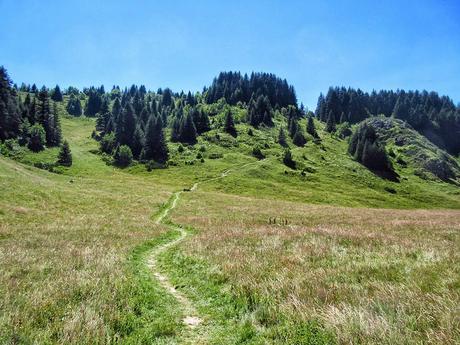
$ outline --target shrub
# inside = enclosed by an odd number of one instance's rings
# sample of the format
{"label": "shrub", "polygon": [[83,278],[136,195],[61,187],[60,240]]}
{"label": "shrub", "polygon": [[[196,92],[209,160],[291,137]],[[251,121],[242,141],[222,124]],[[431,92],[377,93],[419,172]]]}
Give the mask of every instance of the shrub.
{"label": "shrub", "polygon": [[258,159],[260,160],[264,158],[265,158],[265,157],[260,148],[261,147],[255,146],[252,150],[252,155]]}
{"label": "shrub", "polygon": [[218,159],[223,158],[223,154],[221,153],[212,153],[210,154],[209,155],[209,159]]}
{"label": "shrub", "polygon": [[291,152],[289,149],[287,149],[284,151],[283,158],[283,163],[287,166],[293,169],[297,168],[296,167],[296,162],[293,160]]}
{"label": "shrub", "polygon": [[347,122],[345,122],[337,126],[337,130],[336,132],[338,136],[342,139],[344,139],[352,135],[352,131],[349,123]]}
{"label": "shrub", "polygon": [[183,153],[185,151],[185,147],[184,149],[183,145],[180,144],[178,148],[178,152],[181,153]]}
{"label": "shrub", "polygon": [[117,166],[122,167],[126,167],[130,165],[132,163],[133,157],[131,149],[126,145],[121,145],[116,150],[114,158],[115,158],[114,163]]}
{"label": "shrub", "polygon": [[100,145],[100,150],[105,153],[110,154],[112,154],[114,152],[116,143],[115,134],[111,132],[111,133],[106,134],[101,138]]}

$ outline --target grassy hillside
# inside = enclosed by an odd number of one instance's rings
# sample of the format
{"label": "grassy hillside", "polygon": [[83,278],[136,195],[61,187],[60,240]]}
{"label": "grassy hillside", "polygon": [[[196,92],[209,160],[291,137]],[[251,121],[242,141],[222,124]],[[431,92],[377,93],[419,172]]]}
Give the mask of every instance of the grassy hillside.
{"label": "grassy hillside", "polygon": [[[460,208],[459,187],[439,181],[428,181],[414,175],[412,164],[395,166],[402,180],[398,183],[383,180],[352,160],[346,153],[347,143],[320,130],[322,141],[316,145],[311,139],[304,148],[291,148],[299,169],[293,170],[282,165],[282,149],[276,142],[277,128],[256,130],[249,136],[246,124],[238,124],[238,139],[214,130],[199,138],[199,143],[179,153],[179,144],[170,144],[171,160],[170,168],[148,171],[141,163],[122,170],[106,164],[97,152],[97,142],[92,139],[94,119],[62,117],[64,137],[69,141],[74,163],[70,168],[59,168],[55,174],[29,165],[56,161],[57,149],[48,149],[37,154],[21,149],[13,154],[22,163],[0,157],[0,260],[3,268],[0,275],[1,310],[0,319],[0,343],[108,343],[120,340],[124,343],[184,343],[188,337],[176,302],[153,278],[144,262],[148,250],[175,237],[176,233],[154,222],[152,216],[162,209],[173,191],[189,188],[194,182],[218,176],[225,170],[258,161],[251,154],[253,146],[260,145],[267,159],[256,164],[235,170],[226,177],[204,183],[196,192],[184,194],[172,216],[173,221],[187,226],[192,238],[162,254],[161,267],[183,293],[195,303],[204,320],[204,325],[199,329],[208,343],[220,344],[249,343],[326,343],[331,342],[404,343],[408,342],[453,343],[460,341],[454,307],[459,304],[458,237],[458,210],[395,211],[394,208]],[[283,124],[282,118],[276,118],[277,127]]]}

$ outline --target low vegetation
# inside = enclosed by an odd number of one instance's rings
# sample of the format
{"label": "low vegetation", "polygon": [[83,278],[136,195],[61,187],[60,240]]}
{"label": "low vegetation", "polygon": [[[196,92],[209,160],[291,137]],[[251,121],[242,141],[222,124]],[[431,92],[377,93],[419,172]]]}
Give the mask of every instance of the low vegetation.
{"label": "low vegetation", "polygon": [[[298,105],[293,86],[271,74],[221,73],[203,93],[176,93],[169,89],[148,90],[143,86],[105,91],[104,87],[49,89],[26,85],[14,87],[3,68],[0,89],[0,284],[0,343],[71,343],[176,344],[196,341],[212,344],[408,344],[457,344],[460,340],[457,306],[460,302],[459,238],[460,178],[456,139],[448,135],[437,141],[449,125],[458,125],[458,110],[448,98],[432,93],[382,92],[370,95],[357,90],[330,89],[326,97],[321,96],[316,114]],[[182,322],[185,312],[179,301],[156,279],[146,262],[154,248],[172,243],[185,230],[189,235],[177,245],[166,246],[157,257],[159,271],[193,304],[203,322],[191,329]],[[169,215],[159,224],[154,220],[161,212]]]}

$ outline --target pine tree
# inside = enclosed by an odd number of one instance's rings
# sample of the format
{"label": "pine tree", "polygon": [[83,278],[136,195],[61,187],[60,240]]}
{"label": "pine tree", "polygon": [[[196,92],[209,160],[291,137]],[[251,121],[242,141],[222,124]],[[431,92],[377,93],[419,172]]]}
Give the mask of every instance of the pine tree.
{"label": "pine tree", "polygon": [[278,142],[282,147],[286,147],[288,146],[285,131],[283,127],[280,127],[279,133],[278,136]]}
{"label": "pine tree", "polygon": [[163,130],[163,126],[162,122],[161,117],[156,117],[152,115],[147,122],[145,134],[144,147],[142,155],[142,159],[147,160],[154,160],[160,163],[165,163],[168,159],[169,154]]}
{"label": "pine tree", "polygon": [[70,148],[68,142],[65,140],[61,146],[58,157],[58,164],[69,167],[72,165],[72,157]]}
{"label": "pine tree", "polygon": [[180,141],[185,143],[194,144],[196,143],[197,132],[191,115],[187,113],[187,116],[183,120],[181,124],[180,133]]}
{"label": "pine tree", "polygon": [[100,93],[93,87],[89,89],[88,100],[85,107],[85,115],[91,117],[95,116],[100,110],[100,108],[102,104],[102,99]]}
{"label": "pine tree", "polygon": [[82,115],[82,109],[80,99],[73,94],[71,94],[67,103],[66,109],[69,114],[73,116],[77,116],[78,117]]}
{"label": "pine tree", "polygon": [[293,160],[291,151],[288,149],[287,148],[284,152],[283,157],[283,163],[287,166],[293,169],[297,168],[296,167],[296,162]]}
{"label": "pine tree", "polygon": [[331,133],[335,132],[336,128],[335,118],[334,115],[332,111],[329,111],[329,113],[327,121],[325,130],[330,133]]}
{"label": "pine tree", "polygon": [[140,123],[139,122],[136,126],[133,136],[132,141],[131,148],[133,156],[135,159],[139,159],[142,150],[144,145],[144,131],[143,131]]}
{"label": "pine tree", "polygon": [[293,138],[293,143],[297,146],[301,147],[305,145],[307,141],[306,141],[305,137],[299,127]]}
{"label": "pine tree", "polygon": [[51,97],[52,100],[56,102],[62,102],[63,100],[63,96],[59,86],[57,84],[53,91]]}
{"label": "pine tree", "polygon": [[53,135],[52,141],[52,145],[50,146],[58,146],[61,144],[62,138],[62,134],[61,123],[57,105],[56,103],[53,103],[53,114],[52,112],[53,120],[53,132],[52,137]]}
{"label": "pine tree", "polygon": [[118,144],[131,146],[134,132],[136,124],[136,119],[133,107],[130,101],[123,110],[120,115],[116,123],[115,132],[116,139]]}
{"label": "pine tree", "polygon": [[181,131],[181,121],[178,117],[174,117],[171,128],[171,140],[172,142],[176,142],[180,141]]}
{"label": "pine tree", "polygon": [[225,132],[226,132],[234,137],[238,136],[237,135],[237,132],[235,126],[233,116],[230,110],[226,111],[224,127]]}
{"label": "pine tree", "polygon": [[10,138],[15,138],[19,134],[19,130],[22,119],[21,118],[21,113],[18,107],[16,90],[11,87],[12,83],[7,73],[6,69],[0,66],[0,141]]}
{"label": "pine tree", "polygon": [[306,129],[307,133],[311,135],[314,138],[318,138],[318,135],[315,126],[314,121],[312,116],[309,116],[307,121],[307,125]]}

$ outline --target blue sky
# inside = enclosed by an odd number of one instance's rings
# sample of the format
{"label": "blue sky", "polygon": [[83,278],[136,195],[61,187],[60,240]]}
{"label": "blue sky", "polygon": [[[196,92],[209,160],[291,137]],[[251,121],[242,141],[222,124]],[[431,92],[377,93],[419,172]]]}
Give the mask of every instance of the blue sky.
{"label": "blue sky", "polygon": [[360,87],[364,90],[396,88],[434,90],[452,97],[456,103],[460,101],[460,1],[427,0],[411,1],[237,1],[117,1],[56,1],[0,0],[0,63],[6,67],[15,82],[21,82],[78,87],[104,84],[108,89],[114,84],[122,86],[144,84],[151,89],[168,86],[176,90],[201,90],[221,71],[228,70],[272,72],[286,79],[295,86],[299,100],[314,109],[318,95],[331,85]]}

